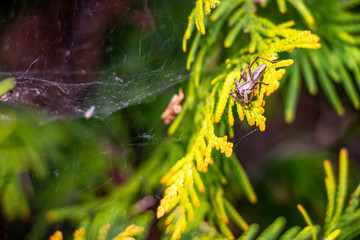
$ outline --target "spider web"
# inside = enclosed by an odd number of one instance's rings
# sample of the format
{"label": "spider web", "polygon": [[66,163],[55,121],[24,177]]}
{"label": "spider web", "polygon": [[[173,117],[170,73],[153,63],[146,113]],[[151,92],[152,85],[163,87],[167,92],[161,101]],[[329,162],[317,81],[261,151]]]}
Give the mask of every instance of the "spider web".
{"label": "spider web", "polygon": [[[119,6],[117,1],[111,1],[100,5],[94,1],[88,1],[86,6],[70,6],[74,20],[65,18],[59,13],[65,6],[50,5],[42,8],[46,10],[31,9],[30,14],[18,13],[22,17],[10,16],[3,17],[9,23],[3,31],[1,54],[1,65],[0,80],[10,76],[16,79],[17,85],[12,94],[7,101],[26,108],[35,109],[47,114],[52,118],[77,118],[85,115],[102,118],[118,110],[141,102],[146,98],[163,91],[187,79],[189,74],[185,71],[184,65],[186,55],[180,51],[181,36],[184,28],[184,22],[173,18],[171,13],[158,11],[155,4]],[[54,11],[54,17],[46,13]],[[122,17],[116,17],[119,12],[123,13]],[[93,21],[101,22],[97,26]]]}

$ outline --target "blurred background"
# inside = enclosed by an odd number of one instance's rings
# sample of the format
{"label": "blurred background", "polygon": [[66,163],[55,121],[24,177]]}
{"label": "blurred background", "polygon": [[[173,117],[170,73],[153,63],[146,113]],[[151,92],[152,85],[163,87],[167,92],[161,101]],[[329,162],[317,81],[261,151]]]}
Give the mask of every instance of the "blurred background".
{"label": "blurred background", "polygon": [[[47,239],[56,230],[61,230],[67,238],[80,226],[85,226],[89,239],[94,238],[103,224],[112,223],[109,236],[113,236],[132,223],[147,226],[139,239],[160,239],[162,224],[155,220],[154,213],[165,188],[158,183],[161,177],[183,153],[181,138],[167,137],[167,127],[160,118],[173,94],[186,84],[189,74],[185,69],[186,53],[181,52],[181,40],[193,5],[192,1],[78,0],[40,0],[36,1],[6,0],[1,2],[0,19],[0,78],[15,77],[17,85],[0,104],[0,239]],[[354,109],[342,89],[337,89],[345,110],[343,116],[339,116],[321,91],[314,97],[303,87],[300,91],[295,120],[291,124],[285,123],[282,99],[287,89],[272,95],[267,101],[267,130],[263,132],[238,122],[235,128],[234,149],[253,184],[259,200],[259,204],[251,205],[237,191],[229,192],[235,205],[247,222],[267,226],[278,216],[287,217],[288,226],[305,224],[296,208],[296,203],[301,203],[308,209],[315,223],[323,223],[326,200],[322,160],[337,161],[339,148],[348,147],[351,160],[350,190],[359,182],[360,140],[359,112]],[[170,145],[174,150],[171,155],[163,155],[164,149]]]}

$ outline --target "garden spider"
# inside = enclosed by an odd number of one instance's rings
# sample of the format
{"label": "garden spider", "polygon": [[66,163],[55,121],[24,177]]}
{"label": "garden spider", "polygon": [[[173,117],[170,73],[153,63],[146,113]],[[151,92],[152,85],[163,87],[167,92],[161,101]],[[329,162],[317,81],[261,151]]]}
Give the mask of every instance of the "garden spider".
{"label": "garden spider", "polygon": [[[245,81],[241,84],[235,77],[234,81],[235,85],[235,89],[228,94],[233,98],[239,103],[242,105],[240,106],[248,105],[252,100],[255,94],[255,93],[254,89],[257,84],[262,84],[269,85],[258,80],[262,77],[262,76],[266,68],[266,64],[262,64],[257,67],[252,71],[251,70],[252,65],[256,62],[258,58],[260,58],[270,62],[273,63],[279,62],[280,60],[273,61],[260,56],[257,56],[249,66],[248,64],[240,74],[240,77]],[[247,76],[246,68],[247,69],[248,67],[249,76]],[[249,100],[248,96],[251,95]],[[232,95],[235,94],[236,96]]]}

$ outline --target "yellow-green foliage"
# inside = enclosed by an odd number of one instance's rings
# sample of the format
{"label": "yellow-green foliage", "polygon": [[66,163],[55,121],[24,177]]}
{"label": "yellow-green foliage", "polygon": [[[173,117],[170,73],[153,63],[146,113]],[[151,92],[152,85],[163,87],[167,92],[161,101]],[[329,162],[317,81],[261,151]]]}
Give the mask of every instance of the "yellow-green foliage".
{"label": "yellow-green foliage", "polygon": [[10,90],[14,88],[16,86],[16,82],[14,78],[10,77],[5,79],[0,82],[0,97]]}
{"label": "yellow-green foliage", "polygon": [[[218,98],[214,119],[214,122],[219,122],[223,113],[229,98],[229,92],[234,89],[234,78],[239,79],[239,72],[258,55],[272,60],[277,59],[278,53],[286,51],[291,51],[295,48],[320,48],[319,37],[313,34],[309,31],[302,31],[291,28],[294,23],[293,21],[286,22],[282,24],[276,25],[264,18],[259,17],[254,14],[252,10],[254,6],[251,1],[236,1],[237,4],[230,4],[226,0],[224,6],[221,4],[214,12],[210,21],[225,22],[224,16],[237,16],[239,19],[237,25],[230,29],[225,37],[224,46],[228,47],[232,46],[236,38],[240,36],[240,31],[245,29],[249,33],[251,38],[249,45],[239,50],[235,57],[226,59],[226,67],[212,82],[212,84],[223,81],[223,88],[217,92]],[[254,68],[262,63],[268,64],[265,72],[263,82],[269,85],[261,85],[261,92],[259,84],[256,89],[256,98],[246,107],[237,106],[237,111],[241,122],[245,116],[250,126],[254,125],[259,126],[260,130],[264,132],[266,118],[263,116],[265,103],[264,96],[268,96],[278,89],[280,85],[279,81],[285,73],[284,67],[290,66],[294,61],[290,59],[281,61],[275,64],[270,64],[260,58]],[[196,50],[199,46],[198,36],[196,36],[190,51],[188,58],[188,69],[195,56]],[[201,63],[208,46],[205,43],[201,48],[196,65]],[[199,73],[196,67],[193,71],[195,75],[196,85],[198,85]],[[233,124],[231,112],[229,109],[229,125]],[[229,108],[234,105],[232,99],[230,99]],[[231,27],[234,20],[230,18],[229,24]],[[220,28],[216,22],[214,28]]]}
{"label": "yellow-green foliage", "polygon": [[[51,224],[65,220],[71,220],[87,227],[75,231],[74,239],[96,238],[105,239],[109,237],[110,223],[116,222],[120,216],[126,215],[126,220],[145,213],[133,207],[144,181],[143,176],[153,171],[156,176],[145,180],[151,190],[157,186],[159,177],[166,188],[157,211],[157,218],[164,218],[159,225],[164,224],[166,239],[178,239],[192,229],[197,232],[196,239],[235,239],[231,226],[235,224],[242,232],[239,239],[317,239],[321,228],[314,224],[301,204],[297,206],[308,226],[303,228],[295,226],[284,232],[286,220],[281,216],[260,233],[258,224],[248,224],[227,195],[228,181],[236,179],[239,186],[237,191],[242,191],[250,203],[256,203],[258,199],[243,168],[233,152],[234,144],[230,141],[234,134],[233,126],[238,122],[246,121],[249,126],[255,126],[264,132],[266,128],[266,100],[286,83],[285,119],[289,122],[293,121],[301,83],[301,76],[305,77],[306,86],[311,94],[317,94],[317,80],[338,113],[343,114],[344,108],[336,93],[334,84],[342,84],[354,107],[360,108],[359,96],[349,73],[355,76],[356,84],[360,88],[360,74],[359,27],[360,15],[349,11],[360,0],[343,1],[333,4],[335,0],[304,1],[300,0],[277,0],[279,11],[284,14],[285,22],[279,23],[260,16],[255,9],[266,6],[266,2],[258,4],[253,0],[197,0],[190,15],[183,39],[183,52],[189,51],[186,66],[191,71],[182,111],[173,122],[168,132],[181,140],[184,144],[172,142],[170,147],[165,144],[158,147],[156,153],[122,184],[103,197],[91,196],[92,201],[77,203],[44,210],[45,222]],[[1,158],[13,160],[0,164],[0,187],[2,191],[1,199],[4,214],[10,220],[17,217],[28,218],[30,211],[18,177],[31,167],[39,179],[49,174],[37,152],[35,148],[26,145],[26,134],[17,134],[18,120],[11,114],[3,114],[7,116],[0,127],[0,145],[13,134],[20,144],[15,147],[1,145]],[[337,184],[330,161],[325,161],[324,166],[326,174],[325,182],[328,200],[323,236],[327,239],[352,239],[360,234],[358,205],[360,192],[360,185],[356,188],[349,203],[346,203],[348,163],[347,151],[343,149],[340,153],[339,179]],[[235,88],[234,79],[241,81],[240,73],[257,56],[280,61],[273,63],[260,59],[252,66],[252,70],[261,64],[267,64],[261,81],[266,84],[258,84],[255,88],[255,96],[248,105],[242,106],[228,95]],[[132,225],[113,239],[132,239],[141,232],[143,228]],[[0,96],[15,86],[12,78],[0,83]],[[294,28],[296,15],[292,9],[301,17],[295,23],[304,22],[306,27]],[[58,230],[50,239],[55,240],[64,238]],[[85,163],[79,162],[80,167],[87,165],[88,157],[84,156]],[[25,125],[22,132],[37,131],[37,129],[29,130]],[[152,218],[147,216],[145,221],[148,225]],[[65,190],[63,196],[71,196]],[[15,204],[12,199],[19,199]]]}
{"label": "yellow-green foliage", "polygon": [[[291,51],[296,48],[316,49],[321,47],[318,36],[308,31],[293,29],[294,22],[290,21],[277,25],[266,19],[256,15],[254,1],[250,0],[222,1],[211,14],[209,18],[204,17],[211,12],[207,6],[216,6],[218,2],[212,4],[198,0],[189,17],[189,22],[183,38],[183,50],[187,51],[187,42],[190,38],[195,25],[198,31],[192,42],[188,55],[187,68],[190,69],[192,64],[191,75],[182,112],[169,129],[169,134],[175,134],[186,114],[193,119],[192,136],[189,141],[187,154],[177,162],[163,178],[161,182],[167,186],[157,211],[157,217],[160,218],[169,213],[165,222],[167,226],[166,232],[170,234],[170,239],[178,239],[193,219],[195,209],[205,201],[210,203],[215,213],[215,222],[221,233],[228,239],[235,239],[228,226],[230,217],[242,230],[248,230],[248,225],[223,194],[228,181],[218,166],[230,164],[232,169],[250,202],[255,203],[257,198],[240,164],[232,152],[233,144],[228,140],[228,136],[232,137],[233,133],[232,127],[237,119],[246,120],[250,126],[257,125],[261,131],[265,131],[265,97],[269,96],[279,88],[281,79],[285,72],[284,68],[293,64],[293,59],[286,59],[272,64],[260,58],[251,68],[255,68],[261,64],[267,64],[262,81],[266,84],[258,84],[255,88],[255,97],[248,105],[242,106],[228,95],[235,88],[234,79],[240,80],[240,71],[253,61],[258,55],[271,60],[279,59],[278,53]],[[231,48],[232,54],[224,57],[224,61],[216,71],[206,67],[213,60],[219,59],[219,53],[214,46],[223,35],[223,45],[227,48]],[[244,32],[250,37],[247,45],[241,47],[237,44],[237,40],[243,38]],[[215,148],[225,155],[214,154],[213,148]],[[205,73],[213,71],[210,78]],[[209,30],[205,36],[205,26]],[[222,126],[228,128],[227,133]],[[205,15],[203,5],[205,5]]]}
{"label": "yellow-green foliage", "polygon": [[[358,209],[360,193],[360,184],[352,194],[347,205],[346,203],[346,199],[348,184],[348,172],[349,164],[348,153],[346,149],[341,149],[339,159],[339,169],[338,184],[336,181],[331,163],[327,160],[324,161],[325,176],[325,184],[328,198],[328,202],[324,225],[324,239],[352,239],[360,234],[360,228],[359,224],[360,218],[359,213],[360,209]],[[299,209],[309,227],[313,226],[312,222],[308,214],[302,206],[298,204],[298,209]],[[317,234],[313,232],[313,238],[314,240],[318,239]],[[345,204],[348,206],[344,209]]]}
{"label": "yellow-green foliage", "polygon": [[[135,240],[137,235],[138,235],[143,231],[143,227],[134,225],[129,225],[125,230],[114,237],[113,236],[112,240]],[[109,229],[110,229],[110,224],[106,224],[99,230],[97,240],[104,240],[107,238]],[[74,240],[85,240],[86,238],[85,232],[85,228],[80,228],[74,232],[73,237]],[[61,231],[57,231],[51,236],[50,236],[49,240],[63,240],[63,235]]]}
{"label": "yellow-green foliage", "polygon": [[[302,1],[290,0],[278,0],[279,9],[287,16],[296,17],[291,11],[291,5],[299,12],[305,21],[305,26],[319,35],[322,41],[322,48],[317,51],[298,51],[291,54],[295,61],[296,67],[286,77],[288,83],[286,87],[285,114],[285,119],[289,122],[294,121],[297,101],[301,86],[301,75],[303,78],[306,86],[310,94],[315,95],[320,87],[327,97],[332,105],[339,115],[343,115],[345,110],[341,100],[336,90],[342,85],[352,104],[356,109],[360,109],[360,99],[359,95],[360,83],[360,56],[359,52],[360,40],[359,36],[360,28],[359,29],[360,16],[359,12],[353,8],[360,4],[360,1],[356,0],[341,1],[337,0],[306,0]],[[303,21],[299,18],[296,23],[300,25]],[[290,3],[289,7],[286,6],[286,2]]]}
{"label": "yellow-green foliage", "polygon": [[191,36],[191,34],[194,29],[194,25],[196,26],[197,30],[201,32],[204,36],[205,32],[204,17],[204,10],[207,15],[209,15],[211,11],[211,8],[215,8],[220,2],[219,0],[196,0],[195,5],[196,6],[189,16],[187,29],[186,30],[183,39],[183,50],[185,53],[186,49],[186,42]]}
{"label": "yellow-green foliage", "polygon": [[[322,230],[319,225],[314,225],[308,214],[302,205],[298,204],[298,209],[304,218],[307,226],[303,228],[296,226],[292,227],[284,232],[286,221],[282,216],[278,218],[262,232],[258,233],[260,228],[258,224],[252,224],[248,226],[246,231],[241,234],[238,240],[266,240],[270,239],[289,240],[310,240],[325,239],[329,240],[350,239],[356,239],[360,233],[359,220],[360,222],[359,208],[360,184],[352,194],[345,209],[347,187],[348,169],[349,162],[347,150],[341,148],[339,159],[339,173],[338,182],[337,184],[330,161],[326,160],[324,162],[325,176],[325,184],[328,197],[328,203],[324,226]],[[227,239],[231,238],[224,233],[219,235],[215,229],[207,228],[208,234],[204,233],[200,233],[198,239]]]}
{"label": "yellow-green foliage", "polygon": [[[166,220],[167,228],[166,232],[173,232],[171,239],[177,239],[186,228],[187,222],[191,222],[194,216],[194,208],[199,207],[200,203],[197,191],[201,193],[205,193],[205,188],[199,173],[200,172],[204,173],[208,171],[208,166],[215,164],[211,154],[214,148],[224,154],[227,158],[231,157],[233,144],[227,141],[227,136],[220,138],[215,136],[213,123],[209,115],[203,120],[203,126],[195,140],[188,154],[177,162],[160,181],[168,186],[157,210],[157,217],[160,218],[166,213],[172,211]],[[223,197],[220,185],[219,187],[211,193],[215,199],[213,206],[217,206],[214,210],[221,224],[229,222],[228,215],[243,229],[247,230],[247,224],[237,212],[233,206]],[[229,238],[233,238],[231,233],[227,228],[225,224],[221,227]],[[219,170],[216,169],[220,175],[221,183],[225,184],[226,180]],[[255,200],[256,198],[251,190],[247,190],[252,194],[251,199]],[[249,185],[247,188],[251,188]]]}

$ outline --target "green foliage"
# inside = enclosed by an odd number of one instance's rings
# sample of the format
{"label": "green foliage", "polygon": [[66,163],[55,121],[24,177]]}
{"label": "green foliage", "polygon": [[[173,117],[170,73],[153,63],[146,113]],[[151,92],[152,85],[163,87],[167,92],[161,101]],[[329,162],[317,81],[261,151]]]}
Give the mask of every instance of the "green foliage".
{"label": "green foliage", "polygon": [[[328,199],[326,214],[323,231],[319,225],[314,225],[305,209],[299,204],[298,208],[308,226],[303,228],[296,226],[284,231],[286,220],[282,217],[277,218],[275,221],[261,232],[259,232],[260,228],[258,224],[251,224],[246,231],[239,236],[238,240],[250,240],[254,239],[261,240],[280,239],[278,240],[295,239],[297,240],[302,239],[353,239],[360,235],[360,230],[358,224],[360,218],[358,206],[360,194],[360,184],[351,195],[348,206],[344,209],[344,204],[346,201],[346,191],[348,187],[348,167],[349,163],[348,154],[346,149],[341,149],[339,159],[339,170],[338,185],[336,182],[331,164],[328,160],[324,160],[324,169],[326,174],[325,181]],[[195,239],[229,239],[220,228],[220,234],[216,229],[206,226],[204,233],[200,232],[200,236]]]}
{"label": "green foliage", "polygon": [[[269,59],[274,60],[278,58],[278,53],[292,50],[296,48],[320,48],[319,38],[308,31],[302,31],[291,28],[293,22],[287,22],[276,25],[265,18],[257,16],[253,10],[255,6],[254,1],[233,1],[224,1],[213,11],[209,20],[205,19],[202,7],[203,1],[196,1],[196,6],[189,17],[189,22],[183,40],[183,48],[185,52],[187,42],[196,26],[198,30],[190,48],[187,63],[187,69],[194,62],[191,72],[188,89],[185,93],[186,97],[181,115],[169,128],[169,133],[176,136],[183,129],[180,123],[186,119],[193,119],[193,123],[185,123],[186,128],[190,126],[194,131],[184,138],[188,141],[186,155],[179,160],[162,179],[161,183],[166,184],[167,188],[158,208],[156,217],[160,218],[169,213],[165,221],[168,226],[165,232],[171,232],[170,239],[178,239],[192,221],[197,207],[205,203],[210,204],[214,212],[208,212],[211,224],[217,226],[222,234],[229,239],[235,238],[229,226],[231,220],[243,231],[248,230],[248,225],[231,203],[225,194],[228,180],[226,176],[235,175],[249,201],[253,203],[257,202],[257,198],[244,171],[235,156],[232,156],[233,144],[229,142],[227,134],[232,138],[233,132],[232,128],[235,120],[233,110],[236,109],[238,116],[241,121],[246,118],[249,124],[258,126],[261,131],[265,130],[264,106],[265,102],[264,97],[270,95],[279,88],[279,81],[285,73],[284,68],[294,63],[291,59],[284,60],[271,64],[261,57],[253,67],[258,66],[262,63],[267,64],[262,85],[255,88],[254,99],[247,105],[242,106],[228,95],[235,87],[233,78],[240,79],[240,69],[244,69],[246,65],[253,61],[257,55]],[[237,40],[242,38],[240,30],[245,30],[250,35],[250,42],[243,47],[239,47]],[[234,47],[223,56],[217,47],[224,36],[224,47]],[[213,153],[213,149],[219,150],[223,154]],[[205,27],[210,30],[204,37],[205,31]],[[217,61],[213,65],[208,59]],[[217,63],[225,58],[224,64]],[[203,198],[198,196],[207,193]],[[209,1],[204,1],[206,7]]]}
{"label": "green foliage", "polygon": [[[308,31],[302,31],[290,28],[294,25],[293,20],[276,25],[267,19],[257,15],[253,10],[256,7],[253,1],[247,1],[239,0],[234,3],[230,1],[226,1],[218,6],[212,14],[208,23],[209,33],[200,41],[200,32],[197,33],[193,41],[188,55],[187,68],[189,69],[192,62],[196,59],[195,65],[192,70],[192,74],[194,81],[194,88],[198,88],[200,80],[204,72],[213,72],[212,68],[207,68],[207,63],[203,59],[217,59],[214,57],[220,54],[217,50],[216,46],[223,43],[225,47],[232,47],[231,51],[227,51],[224,55],[225,63],[217,67],[221,72],[215,71],[215,75],[211,83],[217,85],[213,88],[214,94],[220,96],[218,100],[213,100],[217,105],[216,107],[214,121],[219,122],[229,99],[229,93],[234,87],[233,78],[240,79],[239,70],[244,68],[248,64],[258,55],[270,59],[277,58],[279,52],[291,51],[295,48],[320,48],[318,42],[319,38]],[[261,90],[254,100],[247,106],[243,107],[236,104],[237,111],[241,121],[245,116],[250,126],[256,124],[263,132],[265,129],[265,123],[266,119],[263,115],[265,102],[263,96],[268,96],[279,88],[279,81],[285,72],[284,69],[275,70],[278,68],[288,66],[292,64],[293,60],[285,60],[276,64],[271,64],[261,59],[257,62],[267,64],[267,68],[265,72],[263,82],[269,85],[262,85]],[[296,93],[299,88],[300,75],[296,74],[299,80],[293,81],[288,108],[294,109],[296,104]],[[186,41],[190,38],[194,23],[190,19],[189,24],[184,36],[183,43],[183,50],[186,50]],[[233,125],[231,109],[235,102],[230,97],[229,104],[229,124]],[[240,31],[244,31],[250,39],[250,42],[243,37]],[[220,89],[223,78],[226,79],[221,90]],[[170,133],[175,132],[172,127]],[[293,69],[298,69],[297,64]],[[190,97],[192,97],[192,92],[190,92]]]}
{"label": "green foliage", "polygon": [[[335,179],[331,163],[327,160],[324,161],[324,167],[326,175],[325,180],[328,200],[323,233],[324,239],[353,239],[360,235],[360,229],[358,226],[358,222],[360,218],[358,206],[359,200],[359,194],[360,184],[354,191],[351,196],[348,206],[344,208],[347,196],[348,180],[348,173],[349,163],[347,149],[341,149],[339,159],[339,171],[338,184],[336,184],[336,179]],[[303,207],[300,204],[298,207],[308,225],[313,226],[310,218]],[[314,234],[313,239],[317,239],[316,233]]]}
{"label": "green foliage", "polygon": [[314,95],[318,93],[318,84],[338,114],[343,115],[345,110],[341,100],[336,90],[340,84],[344,89],[354,108],[359,109],[360,105],[359,88],[360,90],[359,51],[359,32],[358,23],[360,19],[360,14],[353,8],[360,4],[360,1],[341,1],[333,0],[329,1],[325,0],[315,1],[289,1],[305,20],[305,26],[302,23],[301,19],[290,9],[286,10],[285,4],[285,0],[278,1],[279,9],[285,16],[290,17],[298,23],[301,27],[308,27],[321,38],[322,48],[317,51],[295,51],[290,55],[295,61],[296,67],[285,76],[287,83],[283,85],[286,94],[285,105],[285,117],[288,122],[292,122],[294,119],[297,100],[301,85],[300,77],[302,77],[310,94]]}
{"label": "green foliage", "polygon": [[[31,137],[31,129],[24,130],[15,113],[4,109],[1,113],[2,124],[0,128],[1,133],[0,140],[1,147],[0,150],[2,161],[0,161],[0,181],[1,199],[3,211],[8,220],[12,220],[18,217],[25,219],[30,218],[30,211],[24,191],[22,189],[22,178],[28,179],[26,172],[30,167],[34,169],[34,175],[40,179],[43,179],[49,174],[45,163],[29,140]],[[7,145],[11,136],[14,139],[11,145]],[[20,132],[22,134],[16,134]]]}
{"label": "green foliage", "polygon": [[[285,217],[279,217],[265,229],[256,223],[248,224],[250,217],[240,200],[243,195],[250,204],[255,204],[260,199],[233,150],[235,144],[230,140],[234,135],[235,122],[247,120],[249,126],[257,126],[263,132],[266,126],[265,102],[281,86],[285,95],[285,117],[288,122],[293,121],[303,78],[310,94],[317,94],[319,84],[337,112],[342,115],[345,111],[335,85],[342,84],[353,106],[358,109],[360,102],[356,87],[360,85],[358,25],[359,15],[350,11],[360,1],[309,1],[277,0],[278,5],[265,3],[258,5],[252,0],[221,1],[197,0],[190,14],[183,39],[183,51],[189,50],[186,66],[190,73],[190,78],[185,89],[185,99],[181,112],[167,130],[170,136],[144,154],[135,147],[121,148],[121,143],[130,143],[132,127],[158,121],[159,111],[157,107],[147,105],[139,107],[140,111],[131,110],[111,117],[104,120],[91,119],[87,121],[80,119],[66,123],[61,121],[39,125],[40,120],[2,108],[0,114],[0,193],[2,213],[7,222],[33,218],[37,229],[28,234],[28,238],[45,237],[51,227],[64,228],[69,224],[82,227],[73,234],[80,239],[100,239],[113,238],[127,226],[133,223],[145,230],[136,239],[145,239],[154,220],[154,200],[151,195],[159,192],[159,182],[165,185],[164,195],[157,207],[156,215],[160,229],[166,239],[299,239],[352,239],[360,235],[358,206],[360,187],[355,190],[347,207],[345,203],[348,183],[348,159],[345,149],[340,152],[339,180],[337,185],[330,162],[325,161],[326,185],[328,200],[325,222],[323,228],[313,223],[310,216],[300,204],[298,208],[305,219],[306,227],[295,226],[287,229]],[[229,96],[230,91],[235,90],[234,79],[240,80],[240,72],[258,56],[272,60],[283,59],[275,64],[260,58],[253,66],[252,71],[261,64],[267,64],[262,83],[254,87],[254,98],[246,105],[242,105]],[[0,84],[0,96],[14,87],[14,81],[10,78]],[[295,173],[288,173],[296,179],[305,176],[307,164],[303,163],[304,168]],[[135,236],[129,227],[118,239],[131,239]],[[298,190],[307,187],[305,181],[290,184]],[[123,178],[119,183],[109,172],[115,169]],[[283,15],[277,20],[273,11],[280,11]],[[74,231],[65,229],[64,234],[67,238]],[[53,239],[62,239],[58,232]],[[314,33],[298,29],[309,28]],[[142,200],[152,200],[146,205]],[[161,128],[156,134],[161,137]]]}
{"label": "green foliage", "polygon": [[[310,94],[314,95],[318,93],[318,84],[324,92],[332,105],[339,115],[343,115],[345,110],[341,100],[336,90],[339,84],[342,85],[352,104],[358,110],[360,106],[359,88],[360,90],[359,43],[358,34],[360,30],[357,23],[360,18],[354,7],[358,6],[359,1],[342,1],[334,0],[328,1],[324,0],[318,1],[293,1],[277,0],[279,10],[283,15],[279,19],[292,20],[283,26],[294,24],[293,19],[300,29],[308,28],[318,35],[321,40],[322,48],[317,51],[295,51],[289,55],[294,60],[295,64],[285,75],[281,85],[284,89],[285,99],[285,118],[287,122],[292,122],[295,117],[295,112],[301,86],[301,79],[303,79]],[[263,9],[258,9],[265,13],[267,19],[259,19],[252,17],[252,9],[254,5],[250,0],[246,7],[238,7],[242,4],[246,5],[246,1],[226,1],[214,11],[209,20],[218,22],[213,27],[205,18],[205,23],[210,27],[206,42],[207,47],[200,43],[200,33],[197,33],[190,49],[187,66],[189,70],[190,63],[194,61],[196,50],[200,45],[206,48],[217,42],[220,37],[224,37],[224,47],[231,47],[236,40],[236,47],[247,44],[247,38],[236,38],[242,30],[250,36],[250,43],[247,47],[250,53],[260,48],[262,35],[270,37],[277,33],[269,28],[269,20],[278,21],[278,15],[266,13],[276,11],[272,5],[262,4]],[[186,46],[186,40],[190,38],[190,34],[193,29],[190,24],[184,36],[183,46]],[[228,33],[222,36],[220,30],[225,27],[230,27]],[[252,61],[246,59],[242,56],[242,61]],[[199,55],[198,61],[204,58]],[[265,55],[260,50],[259,55]],[[287,6],[287,1],[292,7]],[[205,54],[204,50],[199,53]],[[228,21],[228,26],[224,24]],[[242,69],[243,65],[238,67]]]}
{"label": "green foliage", "polygon": [[[133,224],[133,225],[128,226],[125,230],[113,237],[112,240],[135,240],[135,237],[140,234],[143,230],[143,227],[140,227]],[[108,238],[109,230],[112,226],[109,224],[105,224],[99,231],[96,239],[100,240],[104,240]],[[74,232],[73,237],[74,240],[84,240],[86,239],[85,234],[86,229],[84,228],[80,228]],[[61,231],[57,231],[51,236],[50,236],[49,240],[63,240],[63,236]],[[95,239],[95,236],[94,236],[89,239]]]}
{"label": "green foliage", "polygon": [[[1,142],[0,147],[1,158],[0,165],[0,192],[2,213],[10,223],[19,218],[25,221],[32,217],[36,223],[36,231],[27,237],[45,236],[50,225],[66,221],[70,221],[77,225],[86,229],[85,236],[89,239],[95,239],[105,224],[112,224],[107,234],[114,237],[122,230],[121,226],[132,224],[143,226],[149,225],[155,216],[152,212],[145,211],[138,205],[140,189],[144,194],[152,192],[143,188],[143,177],[149,170],[154,169],[154,164],[158,164],[158,161],[150,161],[134,174],[127,161],[135,154],[127,148],[116,154],[119,159],[115,161],[111,159],[109,154],[113,152],[107,138],[101,133],[88,130],[94,122],[75,121],[65,126],[63,122],[57,122],[38,126],[39,118],[16,111],[2,108],[1,113],[2,121],[0,135]],[[123,176],[129,176],[125,185],[116,187],[105,173],[115,168],[120,169]],[[146,183],[154,187],[158,185],[159,177]],[[30,211],[35,208],[39,209],[38,218],[34,218]],[[118,129],[122,134],[120,138],[126,138],[126,128]],[[144,239],[148,231],[147,226],[138,239]],[[118,123],[119,119],[115,122],[108,122],[109,126]],[[85,186],[94,186],[89,189],[80,190]],[[36,179],[33,183],[29,178]],[[87,151],[77,151],[81,148]],[[64,232],[65,237],[70,233]],[[82,140],[85,135],[87,140]],[[102,197],[103,193],[107,197]],[[91,189],[96,186],[95,190]]]}
{"label": "green foliage", "polygon": [[[265,131],[264,102],[264,96],[268,96],[278,89],[282,77],[285,71],[277,68],[289,66],[294,62],[290,59],[274,64],[260,59],[258,64],[266,64],[266,69],[264,73],[263,85],[256,88],[254,93],[255,97],[248,105],[241,105],[228,96],[230,91],[234,89],[234,79],[240,79],[240,70],[245,68],[257,55],[273,60],[278,58],[278,53],[295,50],[290,56],[295,59],[295,64],[291,69],[287,84],[287,97],[285,103],[285,117],[288,122],[293,121],[301,84],[302,71],[304,73],[308,87],[311,93],[317,93],[317,88],[313,71],[307,55],[321,55],[308,51],[297,52],[294,48],[320,48],[319,37],[307,31],[302,31],[291,28],[294,24],[291,17],[285,22],[276,25],[266,18],[260,17],[256,14],[254,1],[247,0],[231,1],[225,1],[218,5],[209,18],[204,18],[203,5],[207,6],[208,2],[199,0],[189,17],[189,22],[183,38],[183,50],[187,51],[187,43],[196,27],[198,31],[193,39],[188,55],[187,66],[190,70],[192,63],[191,76],[183,112],[170,128],[168,133],[173,134],[181,128],[179,123],[184,120],[185,111],[194,121],[192,129],[199,129],[190,138],[187,155],[179,160],[162,180],[167,186],[164,197],[161,201],[157,214],[158,218],[169,212],[167,232],[172,232],[171,239],[180,238],[181,232],[185,231],[188,222],[192,222],[194,209],[199,205],[198,201],[190,201],[187,196],[192,189],[197,189],[200,193],[204,192],[202,185],[210,185],[204,189],[210,191],[209,200],[217,218],[213,223],[226,238],[231,239],[235,238],[228,226],[229,220],[224,205],[226,198],[222,198],[223,190],[217,187],[224,184],[228,181],[224,177],[231,173],[215,171],[218,179],[208,179],[211,173],[206,173],[206,178],[199,183],[195,180],[196,172],[208,172],[207,164],[214,165],[209,168],[220,169],[216,166],[224,163],[223,158],[217,155],[213,159],[210,148],[216,147],[228,157],[232,154],[228,147],[227,138],[223,137],[223,142],[211,143],[218,141],[216,136],[212,137],[215,127],[228,130],[218,132],[233,135],[234,115],[232,109],[235,105],[240,121],[247,119],[250,126],[255,124],[261,131]],[[308,9],[303,1],[288,1],[297,11],[311,29],[318,32],[316,19]],[[356,108],[358,99],[351,78],[343,79],[345,89]],[[319,227],[314,227],[307,216],[308,227],[300,232],[299,239],[310,237],[315,238]],[[339,113],[342,112],[339,99],[335,97],[331,85],[327,84],[326,92]],[[285,1],[278,1],[281,13],[286,13],[287,9]],[[231,47],[231,51],[222,52],[216,47],[221,43],[227,48]],[[339,70],[343,78],[346,76],[346,70]],[[246,231],[249,225],[237,225]],[[239,180],[243,186],[247,181]],[[223,117],[226,108],[227,118]],[[220,122],[220,126],[212,124]],[[210,10],[204,12],[210,15]],[[319,59],[319,63],[326,62]],[[266,239],[269,233],[265,232]],[[331,231],[332,236],[337,234]],[[198,103],[194,108],[194,102]],[[319,69],[323,67],[316,65]],[[205,36],[206,28],[208,32]]]}
{"label": "green foliage", "polygon": [[5,93],[9,91],[15,87],[16,83],[15,79],[11,77],[5,79],[0,82],[0,96],[4,95]]}

